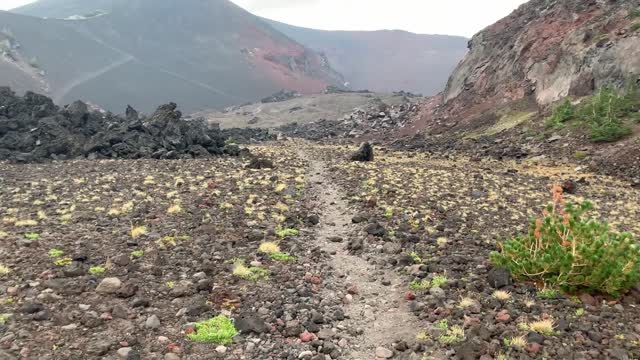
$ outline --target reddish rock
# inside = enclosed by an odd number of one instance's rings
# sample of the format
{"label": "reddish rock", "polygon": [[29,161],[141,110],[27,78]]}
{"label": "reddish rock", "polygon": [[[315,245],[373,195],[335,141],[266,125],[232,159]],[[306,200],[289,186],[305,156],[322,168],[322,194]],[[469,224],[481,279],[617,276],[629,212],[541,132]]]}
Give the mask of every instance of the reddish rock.
{"label": "reddish rock", "polygon": [[481,319],[473,317],[469,317],[465,316],[464,320],[463,325],[465,328],[470,327],[473,325],[478,325],[482,323]]}
{"label": "reddish rock", "polygon": [[590,295],[585,293],[585,294],[580,295],[580,297],[579,297],[583,304],[590,306],[597,306],[597,301],[594,297]]}
{"label": "reddish rock", "polygon": [[510,316],[507,310],[503,310],[499,312],[498,312],[495,317],[496,321],[504,323],[506,323],[510,321]]}
{"label": "reddish rock", "polygon": [[173,343],[172,343],[167,346],[168,351],[174,353],[179,353],[181,352],[181,348],[179,344]]}
{"label": "reddish rock", "polygon": [[541,345],[537,343],[529,343],[526,347],[526,351],[532,354],[537,354],[541,349]]}
{"label": "reddish rock", "polygon": [[411,293],[410,291],[405,293],[405,299],[409,301],[412,301],[416,299],[416,295],[412,292]]}
{"label": "reddish rock", "polygon": [[347,292],[352,295],[356,295],[359,294],[359,291],[356,285],[352,285],[347,288]]}
{"label": "reddish rock", "polygon": [[299,337],[302,342],[310,342],[314,340],[315,338],[315,336],[307,331],[306,331],[302,333],[301,333]]}
{"label": "reddish rock", "polygon": [[577,185],[575,181],[569,179],[569,180],[564,181],[561,186],[564,192],[568,194],[575,194],[577,187]]}

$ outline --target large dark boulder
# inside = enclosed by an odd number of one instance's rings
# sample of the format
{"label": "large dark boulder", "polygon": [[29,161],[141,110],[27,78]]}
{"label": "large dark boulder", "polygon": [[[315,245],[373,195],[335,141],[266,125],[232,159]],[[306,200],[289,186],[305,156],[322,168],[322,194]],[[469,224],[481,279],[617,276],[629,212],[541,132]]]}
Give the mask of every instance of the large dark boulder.
{"label": "large dark boulder", "polygon": [[366,162],[373,161],[374,159],[374,155],[373,148],[371,144],[367,142],[364,142],[360,147],[358,151],[351,156],[351,160],[353,161]]}

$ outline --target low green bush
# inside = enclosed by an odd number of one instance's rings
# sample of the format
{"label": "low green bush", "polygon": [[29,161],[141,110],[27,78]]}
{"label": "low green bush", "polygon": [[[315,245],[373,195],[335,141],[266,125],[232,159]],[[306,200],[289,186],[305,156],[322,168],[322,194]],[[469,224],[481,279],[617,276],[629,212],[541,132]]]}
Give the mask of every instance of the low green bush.
{"label": "low green bush", "polygon": [[564,123],[574,118],[576,112],[576,108],[568,98],[555,108],[551,116],[547,117],[545,120],[545,126],[549,128],[561,127]]}
{"label": "low green bush", "polygon": [[578,204],[564,204],[561,187],[557,186],[554,189],[554,202],[546,208],[541,218],[532,221],[528,234],[520,236],[499,244],[500,250],[491,253],[490,258],[493,265],[508,269],[515,279],[539,282],[571,292],[581,290],[604,293],[617,296],[634,286],[640,279],[640,248],[630,233],[618,233],[611,230],[606,222],[587,217],[587,213],[592,209],[592,204],[586,201]]}
{"label": "low green bush", "polygon": [[574,120],[586,126],[590,139],[594,142],[611,142],[619,140],[631,133],[630,122],[640,122],[640,92],[637,85],[632,84],[623,91],[617,91],[608,87],[601,88],[595,95],[585,99],[579,105],[573,105],[570,100],[566,99],[554,109],[552,114],[545,119],[545,126],[549,128],[561,128],[566,123]]}
{"label": "low green bush", "polygon": [[232,340],[238,333],[232,320],[223,315],[219,315],[211,319],[195,323],[195,331],[187,335],[190,340],[198,342],[211,343],[219,345],[228,345],[232,343]]}
{"label": "low green bush", "polygon": [[602,88],[597,94],[581,105],[579,115],[587,124],[590,131],[590,137],[593,142],[609,142],[616,141],[630,134],[631,130],[626,121],[635,116],[638,106],[637,91],[635,87],[632,87],[623,95],[610,88]]}

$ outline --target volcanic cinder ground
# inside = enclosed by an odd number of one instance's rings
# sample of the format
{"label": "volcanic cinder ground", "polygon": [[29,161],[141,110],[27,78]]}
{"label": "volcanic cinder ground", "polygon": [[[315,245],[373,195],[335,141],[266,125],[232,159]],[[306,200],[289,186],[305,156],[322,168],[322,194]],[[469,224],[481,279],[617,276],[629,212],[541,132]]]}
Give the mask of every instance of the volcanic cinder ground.
{"label": "volcanic cinder ground", "polygon": [[[0,359],[55,359],[397,359],[447,359],[456,356],[467,359],[626,359],[640,356],[640,313],[636,307],[640,294],[636,289],[618,300],[540,291],[536,284],[518,283],[498,290],[489,285],[489,255],[499,239],[527,232],[529,221],[549,200],[549,185],[569,179],[578,181],[577,193],[567,196],[568,201],[592,200],[596,206],[594,216],[608,219],[614,229],[640,232],[638,208],[640,191],[612,178],[585,173],[541,162],[474,161],[461,157],[440,157],[376,148],[375,162],[355,163],[346,160],[353,147],[317,145],[297,140],[252,147],[251,152],[274,161],[274,168],[255,170],[246,167],[248,160],[224,157],[182,161],[158,160],[124,160],[70,161],[23,165],[0,163]],[[227,346],[192,342],[188,337],[194,323],[221,314],[234,318],[241,333]],[[288,258],[278,261],[257,250],[265,241],[274,242]],[[545,336],[531,330],[534,322],[551,320],[552,332]],[[241,261],[255,275],[245,279],[233,271]]]}

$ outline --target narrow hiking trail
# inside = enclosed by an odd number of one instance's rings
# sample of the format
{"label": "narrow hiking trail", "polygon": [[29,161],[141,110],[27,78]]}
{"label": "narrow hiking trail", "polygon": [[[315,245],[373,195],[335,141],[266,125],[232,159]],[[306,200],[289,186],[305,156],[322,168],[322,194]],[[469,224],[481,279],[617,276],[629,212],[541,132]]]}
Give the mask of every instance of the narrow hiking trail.
{"label": "narrow hiking trail", "polygon": [[[393,358],[393,342],[402,340],[415,338],[418,327],[418,320],[409,310],[404,296],[406,287],[399,275],[392,271],[379,269],[361,256],[350,254],[346,246],[351,237],[364,237],[350,221],[354,215],[341,195],[340,188],[330,180],[326,163],[314,158],[303,150],[299,150],[300,156],[309,162],[309,189],[321,219],[316,231],[317,244],[332,256],[330,264],[334,269],[335,276],[341,280],[352,296],[352,300],[345,304],[346,319],[343,324],[347,329],[355,330],[356,338],[352,341],[350,353],[344,354],[346,359],[361,360]],[[325,290],[327,296],[335,296],[329,290]]]}

